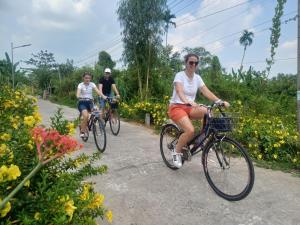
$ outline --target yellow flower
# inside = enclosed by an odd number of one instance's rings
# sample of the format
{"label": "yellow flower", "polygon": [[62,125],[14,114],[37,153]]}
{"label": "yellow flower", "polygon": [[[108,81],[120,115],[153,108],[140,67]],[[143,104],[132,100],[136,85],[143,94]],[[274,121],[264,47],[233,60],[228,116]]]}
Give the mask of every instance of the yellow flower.
{"label": "yellow flower", "polygon": [[[11,210],[11,206],[10,202],[7,202],[3,209],[0,209],[1,216],[2,218],[6,216],[9,211]],[[0,202],[2,202],[2,200],[0,197]]]}
{"label": "yellow flower", "polygon": [[35,123],[35,120],[33,116],[25,116],[24,119],[24,124],[25,124],[30,127],[33,127]]}
{"label": "yellow flower", "polygon": [[90,185],[89,184],[85,184],[83,187],[83,192],[80,196],[80,198],[81,200],[85,200],[89,198]]}
{"label": "yellow flower", "polygon": [[7,133],[5,133],[1,135],[0,138],[1,139],[4,141],[8,141],[11,140],[11,135]]}
{"label": "yellow flower", "polygon": [[7,145],[3,143],[0,145],[0,156],[4,155],[8,149]]}
{"label": "yellow flower", "polygon": [[88,208],[97,208],[101,206],[103,204],[104,200],[104,195],[97,193],[96,193],[93,200],[92,201],[89,205]]}
{"label": "yellow flower", "polygon": [[109,223],[112,223],[113,215],[111,210],[108,210],[105,215],[105,216]]}
{"label": "yellow flower", "polygon": [[277,154],[273,154],[273,158],[276,159],[278,158],[278,155]]}
{"label": "yellow flower", "polygon": [[298,162],[297,161],[297,159],[295,158],[291,161],[294,163]]}
{"label": "yellow flower", "polygon": [[13,123],[12,126],[14,129],[18,129],[18,125],[19,126],[17,123]]}
{"label": "yellow flower", "polygon": [[280,140],[279,142],[280,144],[284,144],[286,142],[284,140]]}
{"label": "yellow flower", "polygon": [[32,150],[33,149],[33,145],[29,143],[28,142],[27,146],[29,150]]}
{"label": "yellow flower", "polygon": [[2,165],[0,169],[0,182],[6,181],[8,176],[8,170],[7,166],[3,165]]}
{"label": "yellow flower", "polygon": [[259,160],[263,159],[262,158],[262,154],[259,154],[258,157]]}
{"label": "yellow flower", "polygon": [[75,133],[75,127],[74,123],[70,123],[70,121],[66,126],[69,131],[69,135],[71,135]]}
{"label": "yellow flower", "polygon": [[38,221],[41,219],[41,214],[38,212],[36,212],[34,216],[34,219]]}
{"label": "yellow flower", "polygon": [[24,184],[25,187],[29,187],[30,185],[30,180],[27,180]]}
{"label": "yellow flower", "polygon": [[73,214],[75,210],[76,209],[78,208],[74,206],[74,201],[71,199],[69,200],[65,203],[65,208],[66,214],[70,217],[69,221],[71,221],[73,216]]}
{"label": "yellow flower", "polygon": [[34,120],[35,118],[36,123],[40,123],[42,121],[42,117],[41,117],[40,113],[39,113],[35,111],[33,114]]}
{"label": "yellow flower", "polygon": [[8,179],[10,180],[14,180],[21,175],[21,173],[18,166],[12,164],[8,170]]}

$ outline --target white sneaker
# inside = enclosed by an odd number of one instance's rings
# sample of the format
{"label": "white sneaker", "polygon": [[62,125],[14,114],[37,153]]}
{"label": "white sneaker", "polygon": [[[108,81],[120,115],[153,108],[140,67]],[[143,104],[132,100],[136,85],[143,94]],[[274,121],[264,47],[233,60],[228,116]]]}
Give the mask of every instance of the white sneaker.
{"label": "white sneaker", "polygon": [[173,165],[178,168],[181,168],[182,166],[182,157],[181,159],[182,153],[178,153],[175,151],[172,152]]}

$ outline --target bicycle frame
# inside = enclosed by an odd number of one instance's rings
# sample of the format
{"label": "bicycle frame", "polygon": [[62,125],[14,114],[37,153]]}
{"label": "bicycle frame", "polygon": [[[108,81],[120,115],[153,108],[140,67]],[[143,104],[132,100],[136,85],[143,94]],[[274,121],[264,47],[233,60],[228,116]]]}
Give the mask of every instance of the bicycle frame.
{"label": "bicycle frame", "polygon": [[[194,145],[190,150],[192,156],[197,154],[203,150],[206,144],[207,143],[208,143],[211,138],[215,136],[216,132],[213,131],[209,129],[208,119],[211,117],[212,117],[212,109],[217,106],[220,112],[224,117],[225,115],[225,114],[220,107],[220,105],[216,105],[215,103],[210,106],[208,106],[208,112],[204,115],[202,128],[201,128],[200,132],[193,137],[187,144],[188,146],[193,145]],[[200,143],[196,143],[196,141],[201,135],[205,135],[203,139],[202,139]]]}

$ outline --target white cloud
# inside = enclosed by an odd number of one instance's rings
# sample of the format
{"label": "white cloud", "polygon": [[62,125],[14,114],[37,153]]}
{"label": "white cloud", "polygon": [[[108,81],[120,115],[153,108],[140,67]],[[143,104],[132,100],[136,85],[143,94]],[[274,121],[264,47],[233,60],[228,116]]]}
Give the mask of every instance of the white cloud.
{"label": "white cloud", "polygon": [[249,9],[249,11],[246,16],[243,17],[243,19],[242,26],[246,28],[250,27],[252,26],[254,21],[263,11],[262,7],[259,5],[255,5],[255,6]]}
{"label": "white cloud", "polygon": [[293,50],[297,49],[297,39],[294,40],[290,41],[288,41],[284,42],[280,47],[283,49],[293,49]]}

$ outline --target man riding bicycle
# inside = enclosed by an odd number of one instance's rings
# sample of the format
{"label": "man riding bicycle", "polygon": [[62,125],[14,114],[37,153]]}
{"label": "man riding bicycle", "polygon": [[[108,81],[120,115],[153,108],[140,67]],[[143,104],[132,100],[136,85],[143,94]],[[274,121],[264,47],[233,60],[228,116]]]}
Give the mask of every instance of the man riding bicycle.
{"label": "man riding bicycle", "polygon": [[101,114],[102,116],[104,112],[103,112],[105,105],[105,101],[107,98],[108,97],[112,97],[112,89],[117,98],[120,98],[120,96],[114,80],[111,76],[111,70],[110,68],[106,68],[104,71],[104,76],[99,79],[99,89],[102,94],[99,99],[99,103],[102,114],[101,112]]}
{"label": "man riding bicycle", "polygon": [[87,72],[84,72],[82,76],[83,80],[84,81],[80,83],[77,88],[76,96],[79,100],[78,105],[78,109],[80,113],[82,116],[82,120],[80,124],[80,137],[84,137],[87,131],[87,122],[89,117],[89,113],[92,111],[93,107],[93,89],[100,96],[105,97],[102,93],[93,82],[91,82],[92,77],[91,73]]}

